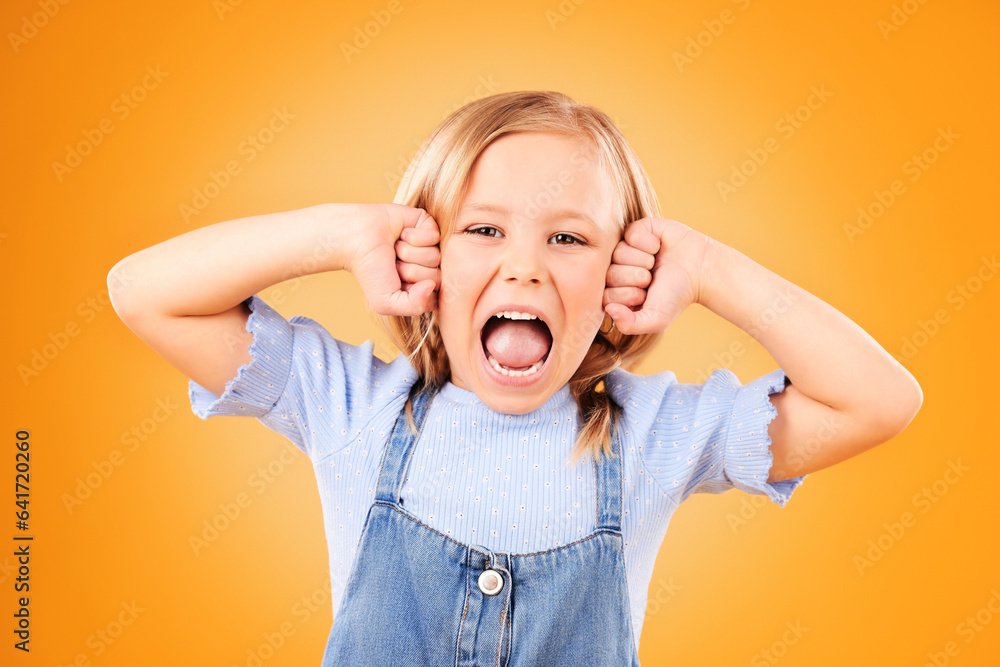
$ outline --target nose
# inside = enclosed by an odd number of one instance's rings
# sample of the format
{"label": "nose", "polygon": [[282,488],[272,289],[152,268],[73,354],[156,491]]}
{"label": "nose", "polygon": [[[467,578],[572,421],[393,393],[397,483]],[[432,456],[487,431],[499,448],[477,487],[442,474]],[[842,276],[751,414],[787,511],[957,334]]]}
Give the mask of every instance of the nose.
{"label": "nose", "polygon": [[542,250],[530,243],[518,242],[510,242],[505,249],[501,271],[504,282],[512,284],[531,285],[541,284],[546,279],[546,268]]}

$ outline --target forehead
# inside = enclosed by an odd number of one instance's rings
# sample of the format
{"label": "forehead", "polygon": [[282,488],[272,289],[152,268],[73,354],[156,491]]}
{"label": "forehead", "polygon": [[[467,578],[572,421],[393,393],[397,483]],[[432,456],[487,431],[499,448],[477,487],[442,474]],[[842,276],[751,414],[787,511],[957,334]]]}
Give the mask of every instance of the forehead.
{"label": "forehead", "polygon": [[581,218],[594,220],[601,228],[617,229],[613,192],[610,180],[601,165],[596,146],[590,139],[575,136],[537,132],[518,132],[503,136],[491,143],[479,156],[473,166],[463,200],[459,208],[459,218],[476,211],[509,212],[531,219],[556,212],[579,213]]}

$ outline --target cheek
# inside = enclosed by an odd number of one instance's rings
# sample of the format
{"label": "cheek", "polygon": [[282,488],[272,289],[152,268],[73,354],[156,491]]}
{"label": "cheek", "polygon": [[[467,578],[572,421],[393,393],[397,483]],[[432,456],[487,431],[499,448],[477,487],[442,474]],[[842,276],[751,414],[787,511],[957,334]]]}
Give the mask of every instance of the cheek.
{"label": "cheek", "polygon": [[443,317],[446,316],[446,312],[450,312],[450,307],[458,302],[461,292],[459,288],[460,282],[454,279],[454,277],[442,271],[441,282],[438,295],[439,305]]}
{"label": "cheek", "polygon": [[607,257],[593,263],[586,271],[586,282],[588,289],[588,293],[595,294],[596,292],[598,301],[602,299],[604,290],[606,287],[607,273],[611,263],[611,257],[609,252]]}
{"label": "cheek", "polygon": [[589,340],[595,335],[604,318],[603,305],[603,297],[605,285],[604,273],[597,267],[589,267],[586,272],[580,274],[563,289],[563,301],[569,317],[567,324],[570,337],[582,341]]}
{"label": "cheek", "polygon": [[580,281],[576,282],[575,289],[577,293],[577,300],[589,304],[597,303],[600,304],[606,284],[605,275],[606,269],[596,268],[587,272],[586,277],[581,277]]}
{"label": "cheek", "polygon": [[451,305],[459,303],[468,291],[470,278],[467,265],[468,260],[463,261],[462,254],[455,252],[450,253],[446,250],[442,252],[440,264],[441,274],[441,284],[439,290],[439,307],[443,309]]}

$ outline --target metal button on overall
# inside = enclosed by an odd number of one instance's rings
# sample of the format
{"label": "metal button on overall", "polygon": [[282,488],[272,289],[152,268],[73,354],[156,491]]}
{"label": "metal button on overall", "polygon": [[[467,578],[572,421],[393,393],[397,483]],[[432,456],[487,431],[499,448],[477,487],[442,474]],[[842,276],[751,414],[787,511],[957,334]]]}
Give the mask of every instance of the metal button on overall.
{"label": "metal button on overall", "polygon": [[478,584],[480,589],[484,594],[492,596],[497,594],[503,589],[504,583],[503,577],[499,573],[492,570],[486,570],[478,577]]}

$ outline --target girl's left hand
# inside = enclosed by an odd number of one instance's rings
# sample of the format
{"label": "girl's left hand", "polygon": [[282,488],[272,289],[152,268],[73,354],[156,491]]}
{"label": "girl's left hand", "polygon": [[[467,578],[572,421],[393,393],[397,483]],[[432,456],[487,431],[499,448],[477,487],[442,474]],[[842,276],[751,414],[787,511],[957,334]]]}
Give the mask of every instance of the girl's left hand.
{"label": "girl's left hand", "polygon": [[626,227],[623,238],[615,248],[607,274],[604,296],[605,311],[614,321],[614,325],[620,332],[630,335],[661,332],[671,324],[687,306],[701,300],[705,268],[709,263],[706,259],[714,242],[707,236],[677,221],[660,218],[644,218],[633,222]]}

